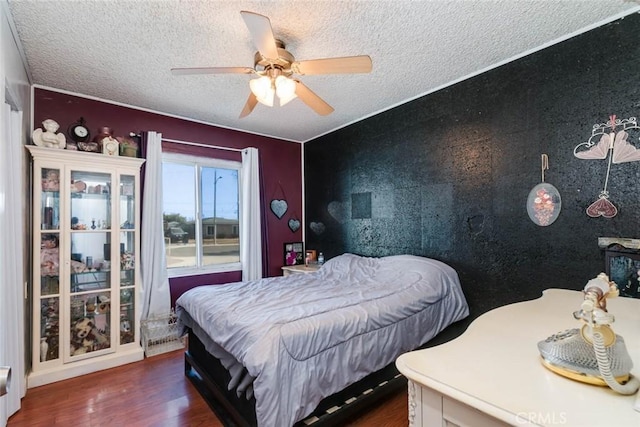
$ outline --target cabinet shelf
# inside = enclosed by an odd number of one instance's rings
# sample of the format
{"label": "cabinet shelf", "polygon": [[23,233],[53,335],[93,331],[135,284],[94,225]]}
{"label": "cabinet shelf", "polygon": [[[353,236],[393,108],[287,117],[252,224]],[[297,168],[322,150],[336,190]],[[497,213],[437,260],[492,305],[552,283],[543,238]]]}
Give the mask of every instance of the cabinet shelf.
{"label": "cabinet shelf", "polygon": [[109,193],[71,193],[71,198],[74,199],[81,199],[95,201],[95,200],[102,201],[106,201],[110,199],[110,197]]}

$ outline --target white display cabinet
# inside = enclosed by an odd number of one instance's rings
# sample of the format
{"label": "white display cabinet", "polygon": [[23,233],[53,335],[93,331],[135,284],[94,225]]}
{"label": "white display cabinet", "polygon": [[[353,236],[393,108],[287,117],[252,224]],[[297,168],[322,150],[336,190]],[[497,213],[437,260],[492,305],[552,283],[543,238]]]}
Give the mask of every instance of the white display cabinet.
{"label": "white display cabinet", "polygon": [[27,386],[33,387],[143,359],[143,350],[140,344],[139,270],[140,236],[140,168],[144,160],[76,151],[27,146],[33,158],[33,276],[31,298],[33,302],[32,347],[32,367]]}

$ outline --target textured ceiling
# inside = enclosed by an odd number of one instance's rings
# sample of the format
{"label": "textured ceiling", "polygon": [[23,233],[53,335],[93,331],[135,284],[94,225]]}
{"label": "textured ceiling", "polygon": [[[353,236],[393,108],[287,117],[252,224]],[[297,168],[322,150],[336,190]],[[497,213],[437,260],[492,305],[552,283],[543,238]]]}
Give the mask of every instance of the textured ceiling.
{"label": "textured ceiling", "polygon": [[[34,84],[87,95],[225,127],[295,141],[304,142],[498,65],[640,9],[637,2],[626,0],[576,0],[520,1],[516,0],[396,1],[310,1],[288,0],[254,1],[179,1],[175,0],[99,1],[45,1],[9,0],[8,4],[19,36]],[[240,13],[243,9],[269,16],[276,37],[282,39],[297,60],[366,54],[372,58],[373,70],[371,74],[300,76],[305,84],[336,109],[332,114],[320,117],[298,99],[282,107],[269,108],[259,104],[248,118],[238,119],[249,93],[249,75],[208,75],[174,76],[169,72],[172,67],[252,66],[255,48]]]}

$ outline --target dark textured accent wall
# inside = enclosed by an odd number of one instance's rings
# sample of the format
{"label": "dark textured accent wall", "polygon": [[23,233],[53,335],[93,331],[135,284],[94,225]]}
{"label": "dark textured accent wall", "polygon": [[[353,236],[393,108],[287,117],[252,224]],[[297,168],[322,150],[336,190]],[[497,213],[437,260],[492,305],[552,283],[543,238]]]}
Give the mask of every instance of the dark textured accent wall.
{"label": "dark textured accent wall", "polygon": [[[613,165],[608,188],[619,213],[612,219],[587,217],[585,211],[603,188],[607,161],[580,160],[573,155],[574,146],[589,139],[594,124],[606,122],[611,114],[624,118],[640,116],[639,15],[635,14],[568,40],[314,140],[305,144],[306,247],[323,251],[327,259],[347,251],[371,257],[405,253],[436,258],[453,266],[458,272],[474,316],[503,304],[539,297],[546,287],[581,289],[588,280],[604,270],[604,256],[598,246],[598,236],[640,238],[640,162]],[[541,181],[541,153],[548,154],[550,167],[544,180],[556,186],[562,196],[562,210],[556,222],[544,228],[530,221],[525,207],[529,191]],[[575,307],[567,307],[567,317]]]}

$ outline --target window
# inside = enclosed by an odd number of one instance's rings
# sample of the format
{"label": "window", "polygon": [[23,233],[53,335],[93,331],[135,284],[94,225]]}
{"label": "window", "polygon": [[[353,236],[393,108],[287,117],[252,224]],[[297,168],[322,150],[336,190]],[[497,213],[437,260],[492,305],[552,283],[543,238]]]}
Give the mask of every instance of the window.
{"label": "window", "polygon": [[163,159],[163,206],[164,232],[167,266],[170,277],[225,271],[240,270],[240,248],[239,231],[240,227],[239,178],[241,163],[214,159],[172,154],[164,154]]}

